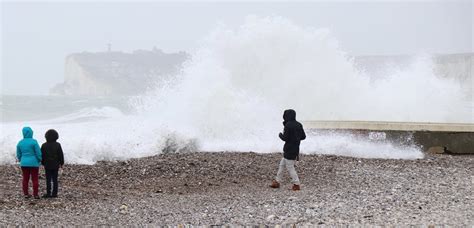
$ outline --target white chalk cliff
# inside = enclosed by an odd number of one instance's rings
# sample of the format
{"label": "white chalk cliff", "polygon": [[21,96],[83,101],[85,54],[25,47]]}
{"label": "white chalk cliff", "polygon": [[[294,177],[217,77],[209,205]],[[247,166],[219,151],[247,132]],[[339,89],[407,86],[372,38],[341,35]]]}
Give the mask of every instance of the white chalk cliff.
{"label": "white chalk cliff", "polygon": [[132,53],[116,52],[109,52],[91,53],[85,52],[72,54],[66,57],[65,68],[64,82],[53,87],[50,91],[52,94],[67,95],[87,95],[94,96],[117,95],[133,95],[141,93],[147,90],[153,84],[162,79],[176,75],[181,68],[184,61],[188,58],[187,54],[183,52],[166,54],[160,50],[155,49],[151,51],[139,50]]}

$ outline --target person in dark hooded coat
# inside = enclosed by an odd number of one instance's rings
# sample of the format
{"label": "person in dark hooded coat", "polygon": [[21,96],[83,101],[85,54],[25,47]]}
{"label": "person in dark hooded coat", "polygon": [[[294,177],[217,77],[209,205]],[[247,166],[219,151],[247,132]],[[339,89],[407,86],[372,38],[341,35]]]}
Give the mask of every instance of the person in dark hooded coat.
{"label": "person in dark hooded coat", "polygon": [[43,195],[44,198],[57,197],[58,191],[58,173],[59,169],[64,165],[64,158],[62,149],[61,144],[57,142],[59,136],[57,131],[53,129],[49,129],[45,134],[46,142],[41,146],[42,156],[42,165],[44,166],[46,175],[46,183],[47,193]]}
{"label": "person in dark hooded coat", "polygon": [[292,189],[296,191],[300,189],[300,182],[294,166],[296,161],[299,160],[299,151],[300,141],[305,139],[306,137],[302,124],[296,121],[296,113],[293,109],[289,109],[284,111],[283,117],[284,121],[283,120],[284,129],[283,133],[279,133],[279,138],[285,142],[283,149],[283,157],[280,162],[279,167],[276,178],[273,181],[271,185],[272,188],[279,188],[281,182],[284,169],[286,168],[291,176],[293,185]]}

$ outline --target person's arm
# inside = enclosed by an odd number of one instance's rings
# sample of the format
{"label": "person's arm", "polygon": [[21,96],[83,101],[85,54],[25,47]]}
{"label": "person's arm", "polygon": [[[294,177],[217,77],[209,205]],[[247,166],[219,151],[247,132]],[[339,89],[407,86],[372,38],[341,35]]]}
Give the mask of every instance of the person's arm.
{"label": "person's arm", "polygon": [[21,155],[22,157],[21,150],[19,144],[17,144],[16,156],[19,162],[20,160],[21,162]]}
{"label": "person's arm", "polygon": [[279,133],[279,136],[282,141],[287,141],[289,132],[287,128],[288,127],[284,127],[284,129],[283,133]]}
{"label": "person's arm", "polygon": [[301,140],[305,140],[306,139],[306,135],[303,127],[301,127],[301,133],[302,131]]}
{"label": "person's arm", "polygon": [[59,144],[59,156],[60,166],[62,167],[64,164],[64,157],[62,149],[61,144]]}
{"label": "person's arm", "polygon": [[42,160],[42,153],[40,148],[37,142],[35,142],[34,148],[35,154],[39,162],[43,161]]}
{"label": "person's arm", "polygon": [[41,147],[42,157],[41,164],[44,165],[45,158],[46,156],[46,152],[44,147],[44,143]]}

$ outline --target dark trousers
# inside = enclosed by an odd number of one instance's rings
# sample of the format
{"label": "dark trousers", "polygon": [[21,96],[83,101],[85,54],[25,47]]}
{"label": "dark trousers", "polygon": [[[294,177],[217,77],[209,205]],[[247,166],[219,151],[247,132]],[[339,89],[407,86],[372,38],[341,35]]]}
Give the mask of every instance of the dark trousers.
{"label": "dark trousers", "polygon": [[33,183],[33,194],[34,196],[38,196],[38,189],[39,185],[38,182],[39,175],[38,177],[39,169],[38,167],[21,167],[23,180],[22,181],[22,186],[23,194],[25,195],[29,195],[29,185],[30,175]]}
{"label": "dark trousers", "polygon": [[[58,169],[45,169],[46,175],[46,183],[47,195],[52,196],[57,196],[58,192]],[[52,185],[51,187],[51,183],[52,181]]]}

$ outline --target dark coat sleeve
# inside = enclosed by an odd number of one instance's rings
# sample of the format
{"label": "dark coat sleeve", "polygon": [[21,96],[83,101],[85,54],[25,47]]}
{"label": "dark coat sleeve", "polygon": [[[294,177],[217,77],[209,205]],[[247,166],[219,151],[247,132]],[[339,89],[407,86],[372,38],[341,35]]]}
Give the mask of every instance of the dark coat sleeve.
{"label": "dark coat sleeve", "polygon": [[42,157],[41,163],[44,167],[45,163],[46,153],[44,143],[41,147]]}
{"label": "dark coat sleeve", "polygon": [[282,141],[287,141],[289,137],[289,131],[285,125],[283,133],[280,133],[279,136]]}
{"label": "dark coat sleeve", "polygon": [[61,166],[65,165],[64,164],[64,157],[61,145],[59,144],[58,152],[59,154],[59,161]]}
{"label": "dark coat sleeve", "polygon": [[304,130],[302,126],[301,129],[301,140],[305,140],[306,139],[306,135]]}

